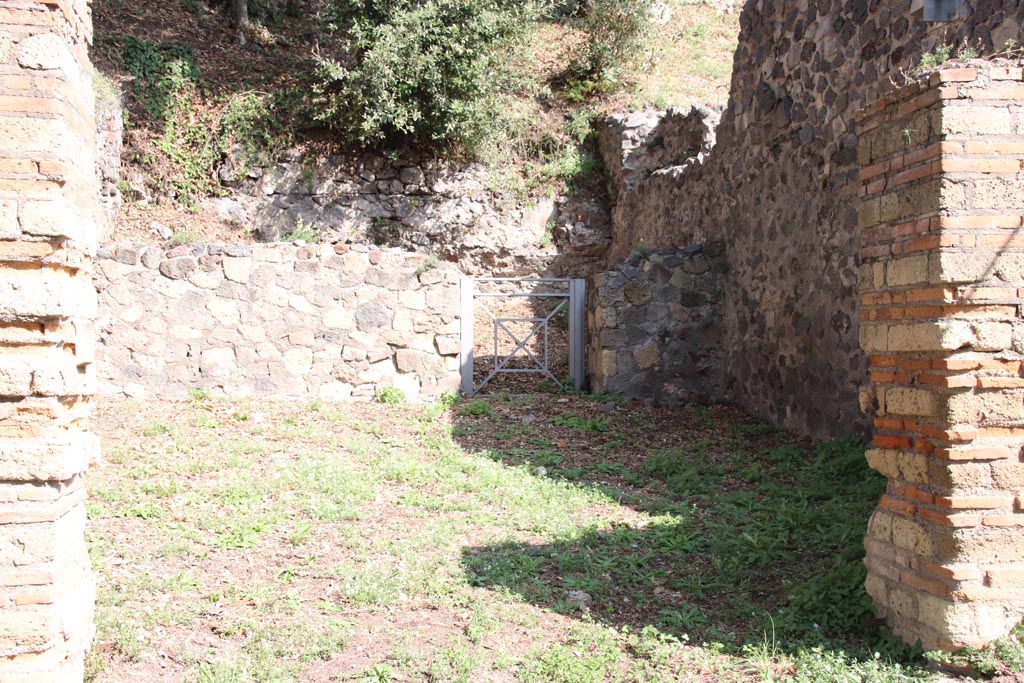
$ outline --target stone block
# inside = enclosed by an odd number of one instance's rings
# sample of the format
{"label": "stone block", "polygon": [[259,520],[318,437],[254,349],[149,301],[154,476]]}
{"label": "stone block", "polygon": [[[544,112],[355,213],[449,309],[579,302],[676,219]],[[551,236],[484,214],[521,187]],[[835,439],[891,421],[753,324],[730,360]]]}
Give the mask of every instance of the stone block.
{"label": "stone block", "polygon": [[398,373],[392,379],[392,386],[402,391],[407,400],[411,401],[415,401],[419,400],[421,389],[421,379],[419,375],[415,373]]}
{"label": "stone block", "polygon": [[210,290],[217,290],[224,278],[220,270],[208,271],[201,269],[197,269],[189,273],[186,278],[188,282],[201,289]]}
{"label": "stone block", "polygon": [[388,310],[378,303],[368,303],[359,307],[355,312],[354,316],[357,329],[361,331],[380,330],[378,329],[389,327],[391,321],[391,317]]}
{"label": "stone block", "polygon": [[26,362],[2,357],[0,361],[0,396],[7,397],[24,397],[32,394],[32,366]]}
{"label": "stone block", "polygon": [[212,298],[206,304],[206,308],[210,315],[220,324],[233,328],[240,322],[240,313],[238,305],[235,301],[218,298]]}
{"label": "stone block", "polygon": [[0,438],[0,479],[9,481],[46,480],[65,481],[84,471],[90,461],[94,461],[99,455],[99,442],[97,438],[85,432],[72,431],[58,436],[50,436],[33,440],[18,438]]}
{"label": "stone block", "polygon": [[144,248],[139,245],[121,243],[117,245],[114,251],[114,259],[119,262],[132,266],[139,265]]}
{"label": "stone block", "polygon": [[632,355],[637,366],[641,369],[648,369],[654,367],[658,364],[660,353],[657,342],[651,342],[631,351]]}
{"label": "stone block", "polygon": [[329,401],[339,401],[351,399],[353,391],[353,386],[344,382],[334,381],[329,381],[321,384],[319,388],[319,397],[324,400]]}
{"label": "stone block", "polygon": [[67,154],[74,138],[66,122],[58,119],[26,118],[22,117],[1,117],[0,122],[0,140],[4,140],[6,149],[16,149],[23,153],[34,153],[42,155]]}
{"label": "stone block", "polygon": [[399,308],[394,312],[391,326],[392,330],[396,331],[412,333],[415,329],[412,313],[408,310],[403,308]]}
{"label": "stone block", "polygon": [[977,209],[1019,209],[1024,208],[1024,180],[1015,178],[1007,179],[977,179],[974,183],[973,207]]}
{"label": "stone block", "polygon": [[870,324],[861,324],[859,331],[859,343],[862,350],[866,353],[870,354],[883,353],[889,350],[888,333],[890,328],[886,325]]}
{"label": "stone block", "polygon": [[66,237],[73,240],[81,240],[88,234],[85,228],[88,223],[79,217],[74,216],[63,200],[47,200],[45,201],[26,201],[22,203],[19,212],[19,224],[23,233],[31,235],[49,237]]}
{"label": "stone block", "polygon": [[298,347],[289,349],[283,353],[283,357],[285,369],[292,375],[301,376],[309,373],[313,364],[313,353],[311,349]]}
{"label": "stone block", "polygon": [[934,555],[935,545],[931,534],[925,523],[901,517],[892,517],[892,543],[898,548],[926,557]]}
{"label": "stone block", "polygon": [[865,347],[868,352],[887,350],[894,352],[915,352],[949,350],[955,350],[969,346],[975,338],[973,329],[968,322],[957,320],[939,320],[934,322],[888,325],[887,346],[879,349],[876,343],[871,348]]}
{"label": "stone block", "polygon": [[997,461],[990,464],[991,472],[991,479],[994,486],[1007,491],[1024,491],[1024,464],[1019,461]]}
{"label": "stone block", "polygon": [[1013,326],[1010,322],[1001,322],[989,321],[972,324],[975,340],[972,346],[976,351],[987,351],[998,352],[1012,348]]}
{"label": "stone block", "polygon": [[315,307],[303,296],[298,294],[294,294],[288,297],[288,305],[295,310],[307,314],[312,314],[316,312]]}
{"label": "stone block", "polygon": [[929,278],[928,255],[922,254],[890,261],[886,266],[886,284],[891,287],[897,287],[927,282]]}
{"label": "stone block", "polygon": [[245,257],[237,257],[225,256],[222,263],[225,278],[231,281],[243,284],[249,283],[252,267],[252,259]]}
{"label": "stone block", "polygon": [[181,280],[187,278],[187,276],[198,268],[198,263],[197,259],[191,256],[180,256],[182,257],[171,258],[163,260],[159,265],[159,272],[167,278],[174,280]]}
{"label": "stone block", "polygon": [[236,358],[234,349],[230,347],[217,347],[203,350],[200,355],[199,362],[199,371],[203,377],[213,379],[224,379],[234,377],[237,372]]}
{"label": "stone block", "polygon": [[947,106],[941,109],[941,122],[942,132],[947,135],[1008,135],[1013,133],[1013,121],[1011,113],[1007,107],[991,106]]}
{"label": "stone block", "polygon": [[999,391],[969,392],[955,394],[949,397],[945,417],[951,424],[976,424],[984,422],[993,423],[1013,421],[1024,419],[1024,396],[1021,392]]}
{"label": "stone block", "polygon": [[890,387],[885,390],[885,410],[888,415],[927,417],[940,415],[942,400],[935,392],[925,389],[905,387]]}
{"label": "stone block", "polygon": [[22,39],[17,45],[17,60],[20,67],[33,70],[49,70],[64,69],[68,76],[72,76],[77,72],[78,68],[63,36],[52,33],[41,33]]}
{"label": "stone block", "polygon": [[18,220],[18,205],[16,200],[0,200],[0,240],[12,240],[17,238],[21,235],[20,226]]}
{"label": "stone block", "polygon": [[451,356],[460,354],[460,337],[457,335],[439,335],[434,336],[434,343],[438,353],[445,356]]}

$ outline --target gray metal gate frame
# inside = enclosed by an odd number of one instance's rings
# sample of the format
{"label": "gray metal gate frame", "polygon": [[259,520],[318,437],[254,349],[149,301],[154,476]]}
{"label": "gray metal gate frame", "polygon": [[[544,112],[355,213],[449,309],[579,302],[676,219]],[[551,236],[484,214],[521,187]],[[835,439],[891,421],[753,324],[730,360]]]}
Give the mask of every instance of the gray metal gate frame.
{"label": "gray metal gate frame", "polygon": [[[460,350],[461,390],[468,397],[477,396],[490,380],[503,373],[531,373],[544,374],[563,389],[563,382],[549,371],[547,335],[548,324],[557,313],[567,307],[569,322],[569,374],[575,393],[582,391],[585,380],[585,315],[586,281],[582,279],[560,278],[478,278],[464,277],[460,279],[461,317]],[[563,300],[543,318],[497,318],[484,304],[479,304],[478,300],[492,297],[559,298]],[[474,312],[478,304],[493,320],[494,360],[493,370],[478,387],[473,381],[474,347]],[[493,293],[476,291],[475,282],[568,283],[568,292],[527,292]],[[499,357],[497,349],[497,336],[500,330],[511,337],[516,346],[507,356]],[[526,344],[542,330],[545,337],[543,363],[527,348]],[[520,341],[504,324],[510,322],[530,322],[534,324],[533,330]],[[506,368],[507,363],[521,351],[532,360],[536,368]]]}

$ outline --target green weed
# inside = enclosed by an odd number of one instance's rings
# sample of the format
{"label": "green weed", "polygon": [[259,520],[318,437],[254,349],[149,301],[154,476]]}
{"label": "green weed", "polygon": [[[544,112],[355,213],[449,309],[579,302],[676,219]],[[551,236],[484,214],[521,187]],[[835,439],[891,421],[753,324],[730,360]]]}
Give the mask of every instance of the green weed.
{"label": "green weed", "polygon": [[378,402],[386,404],[399,404],[404,403],[406,399],[404,391],[399,388],[391,386],[385,386],[376,388],[375,397]]}
{"label": "green weed", "polygon": [[557,426],[563,426],[580,431],[587,432],[604,432],[608,431],[610,421],[608,417],[602,416],[586,417],[573,414],[566,414],[548,418],[547,422]]}
{"label": "green weed", "polygon": [[493,417],[493,410],[489,402],[484,399],[474,399],[461,405],[457,411],[459,415],[478,417]]}

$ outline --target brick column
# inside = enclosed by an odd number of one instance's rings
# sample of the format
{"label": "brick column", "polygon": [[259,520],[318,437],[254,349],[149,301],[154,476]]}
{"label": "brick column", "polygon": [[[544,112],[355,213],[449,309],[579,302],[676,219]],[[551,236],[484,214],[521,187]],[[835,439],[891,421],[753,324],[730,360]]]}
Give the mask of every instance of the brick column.
{"label": "brick column", "polygon": [[858,116],[861,175],[861,345],[870,358],[871,383],[862,394],[864,408],[873,413],[876,435],[867,455],[870,465],[890,479],[888,489],[870,521],[866,542],[867,590],[895,633],[910,643],[920,639],[926,648],[954,649],[986,642],[1006,634],[1024,615],[1024,380],[1021,369],[1024,335],[1021,307],[1024,290],[1024,175],[1024,86],[1021,69],[984,65],[934,73],[927,80],[898,90],[864,109]]}
{"label": "brick column", "polygon": [[89,274],[95,229],[96,194],[92,81],[87,49],[91,31],[87,0],[7,0],[0,4],[0,679],[6,683],[82,681],[84,655],[89,644],[95,588],[84,540],[85,516],[83,474],[98,448],[88,430],[88,396],[93,382],[91,368],[95,295]]}

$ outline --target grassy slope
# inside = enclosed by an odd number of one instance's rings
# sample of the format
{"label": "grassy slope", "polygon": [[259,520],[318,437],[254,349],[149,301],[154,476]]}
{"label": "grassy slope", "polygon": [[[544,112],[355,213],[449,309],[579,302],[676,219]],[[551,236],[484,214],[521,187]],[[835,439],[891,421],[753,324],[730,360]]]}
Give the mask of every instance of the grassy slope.
{"label": "grassy slope", "polygon": [[[121,237],[144,237],[153,219],[173,224],[184,238],[231,237],[209,212],[181,213],[178,206],[189,191],[195,195],[188,203],[195,212],[199,195],[215,192],[209,132],[222,124],[228,104],[244,93],[281,93],[295,83],[295,74],[310,72],[316,45],[327,37],[313,17],[265,17],[249,47],[234,46],[226,16],[197,0],[128,3],[123,0],[95,0],[96,45],[92,55],[99,69],[120,85],[127,95],[126,178],[145,185],[156,199],[155,205],[141,206],[128,203],[121,218]],[[719,14],[711,6],[668,0],[668,20],[658,23],[646,58],[625,72],[621,90],[584,101],[571,101],[555,82],[570,61],[573,36],[557,25],[538,24],[520,66],[525,88],[509,106],[516,120],[496,131],[496,158],[503,162],[493,189],[510,191],[521,201],[531,194],[564,192],[572,178],[593,168],[576,141],[589,121],[609,111],[699,103],[725,104],[738,24],[737,15]],[[153,107],[153,97],[139,90],[140,79],[132,79],[124,45],[124,37],[161,45],[184,46],[198,71],[196,84],[177,90],[173,101]],[[275,129],[275,139],[261,149],[294,143],[293,130]],[[158,110],[187,123],[170,136]]]}

